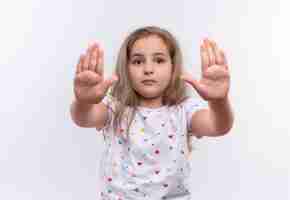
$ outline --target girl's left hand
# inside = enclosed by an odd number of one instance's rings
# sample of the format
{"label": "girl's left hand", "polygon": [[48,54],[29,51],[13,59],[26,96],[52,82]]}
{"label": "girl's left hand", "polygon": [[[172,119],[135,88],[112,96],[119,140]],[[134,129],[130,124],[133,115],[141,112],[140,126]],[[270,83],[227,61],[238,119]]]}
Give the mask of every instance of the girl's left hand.
{"label": "girl's left hand", "polygon": [[210,101],[216,101],[225,99],[227,97],[230,86],[230,76],[226,58],[224,52],[218,48],[215,42],[207,39],[206,38],[200,48],[201,61],[202,67],[202,77],[199,81],[194,79],[189,75],[182,74],[181,78],[193,86],[201,97],[205,100]]}

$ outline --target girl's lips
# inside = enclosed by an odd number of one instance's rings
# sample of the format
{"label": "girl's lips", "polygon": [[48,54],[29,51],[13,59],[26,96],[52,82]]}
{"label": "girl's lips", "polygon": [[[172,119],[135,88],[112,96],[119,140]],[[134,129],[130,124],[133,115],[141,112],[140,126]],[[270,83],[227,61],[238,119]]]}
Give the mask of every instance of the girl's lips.
{"label": "girl's lips", "polygon": [[145,80],[141,82],[146,85],[151,85],[157,82],[153,80]]}
{"label": "girl's lips", "polygon": [[143,80],[142,83],[146,83],[149,82],[155,83],[157,81],[150,79],[146,80]]}

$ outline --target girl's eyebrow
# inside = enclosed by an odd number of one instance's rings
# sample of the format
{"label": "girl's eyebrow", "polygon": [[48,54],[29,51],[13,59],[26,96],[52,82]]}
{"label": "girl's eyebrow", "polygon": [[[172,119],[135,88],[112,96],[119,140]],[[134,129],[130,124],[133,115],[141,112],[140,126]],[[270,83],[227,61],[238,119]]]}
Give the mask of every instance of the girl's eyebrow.
{"label": "girl's eyebrow", "polygon": [[132,59],[134,57],[139,57],[140,56],[141,57],[145,55],[139,53],[135,53],[131,55]]}
{"label": "girl's eyebrow", "polygon": [[161,52],[157,52],[152,55],[160,55],[165,56],[167,55]]}
{"label": "girl's eyebrow", "polygon": [[[157,56],[158,55],[166,56],[167,55],[161,52],[156,52],[151,55],[153,55]],[[134,58],[132,57],[138,56],[136,57],[140,56],[142,56],[140,57],[144,56],[144,54],[138,53],[133,53],[131,57]]]}

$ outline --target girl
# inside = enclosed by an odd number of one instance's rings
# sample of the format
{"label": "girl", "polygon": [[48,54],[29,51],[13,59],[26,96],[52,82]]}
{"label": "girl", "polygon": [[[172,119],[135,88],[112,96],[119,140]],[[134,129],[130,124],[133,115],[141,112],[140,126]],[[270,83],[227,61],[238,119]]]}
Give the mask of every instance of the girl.
{"label": "girl", "polygon": [[[176,199],[180,200],[191,199],[188,182],[190,175],[190,165],[188,157],[191,150],[190,137],[220,136],[229,132],[233,123],[233,115],[228,97],[230,82],[230,76],[225,55],[215,42],[205,39],[201,46],[202,77],[200,81],[195,80],[188,74],[183,72],[182,55],[177,41],[168,31],[158,27],[149,26],[138,29],[131,33],[122,44],[118,58],[115,73],[109,79],[104,79],[103,73],[104,53],[97,43],[90,45],[85,55],[81,55],[77,68],[74,83],[74,90],[76,99],[71,106],[71,117],[76,124],[81,127],[94,127],[103,134],[106,147],[100,163],[100,177],[103,184],[100,195],[102,200],[143,200]],[[207,107],[186,94],[186,82],[190,84],[207,103]]]}

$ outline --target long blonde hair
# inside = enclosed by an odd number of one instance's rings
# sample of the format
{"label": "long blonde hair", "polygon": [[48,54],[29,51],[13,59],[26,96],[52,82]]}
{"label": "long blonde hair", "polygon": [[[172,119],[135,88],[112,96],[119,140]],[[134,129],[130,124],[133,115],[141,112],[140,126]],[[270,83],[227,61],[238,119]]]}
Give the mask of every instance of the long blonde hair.
{"label": "long blonde hair", "polygon": [[[118,103],[115,110],[113,121],[113,125],[115,132],[120,131],[119,127],[120,127],[122,119],[125,118],[124,114],[127,107],[133,108],[131,111],[130,116],[127,122],[126,132],[128,139],[129,129],[136,112],[136,108],[139,104],[139,100],[138,96],[132,86],[131,80],[128,71],[128,65],[130,58],[130,54],[133,46],[136,41],[142,38],[154,35],[159,37],[163,40],[166,45],[168,49],[172,64],[173,68],[171,80],[167,88],[164,93],[161,104],[171,106],[179,104],[187,98],[186,86],[184,81],[179,78],[183,70],[183,62],[182,55],[179,44],[176,39],[171,33],[166,30],[159,27],[153,26],[146,26],[135,30],[125,39],[120,48],[117,60],[115,71],[116,74],[119,78],[117,82],[112,86],[111,90],[111,94],[113,98],[117,100]],[[189,142],[188,142],[190,151],[193,150]]]}

